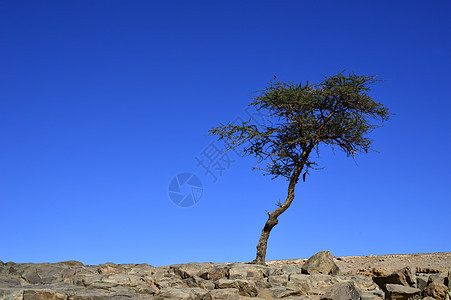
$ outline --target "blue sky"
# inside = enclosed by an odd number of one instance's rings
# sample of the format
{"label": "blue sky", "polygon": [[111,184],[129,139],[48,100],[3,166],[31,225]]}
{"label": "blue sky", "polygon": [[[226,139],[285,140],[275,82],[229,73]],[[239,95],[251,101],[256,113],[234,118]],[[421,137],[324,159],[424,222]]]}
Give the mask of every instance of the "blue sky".
{"label": "blue sky", "polygon": [[[451,211],[450,136],[451,22],[448,15],[451,4],[447,1],[242,1],[0,1],[0,208],[0,260],[20,262],[54,262],[71,259],[94,265],[110,261],[118,263],[149,263],[155,266],[196,261],[228,262],[252,260],[267,210],[274,210],[276,201],[286,196],[287,181],[271,179],[252,169],[254,159],[236,157],[215,183],[195,161],[216,138],[207,136],[207,131],[214,126],[246,115],[245,109],[253,92],[262,89],[275,74],[282,81],[320,81],[323,75],[332,75],[344,69],[367,75],[377,74],[386,81],[374,85],[371,95],[397,115],[373,133],[375,152],[357,157],[356,163],[339,152],[323,151],[318,162],[326,169],[315,172],[297,187],[295,202],[282,216],[269,237],[267,260],[308,257],[321,250],[329,250],[336,256],[450,251],[449,216]],[[203,184],[203,193],[198,203],[189,208],[180,208],[170,201],[167,189],[172,178],[183,171],[195,174]]]}

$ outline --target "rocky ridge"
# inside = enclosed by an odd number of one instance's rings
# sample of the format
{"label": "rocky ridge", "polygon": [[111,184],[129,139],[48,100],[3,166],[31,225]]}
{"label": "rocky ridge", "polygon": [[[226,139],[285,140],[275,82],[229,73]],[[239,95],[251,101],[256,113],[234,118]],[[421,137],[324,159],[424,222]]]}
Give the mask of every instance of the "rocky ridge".
{"label": "rocky ridge", "polygon": [[379,268],[346,270],[343,266],[344,258],[333,258],[329,251],[321,251],[309,259],[296,262],[276,263],[270,262],[266,265],[260,265],[241,263],[193,263],[156,267],[146,264],[119,264],[109,263],[97,265],[85,265],[80,262],[70,261],[51,264],[47,263],[36,264],[28,263],[17,264],[12,262],[4,263],[0,261],[0,299],[23,300],[74,300],[135,299],[285,299],[360,299],[364,300],[387,299],[450,299],[450,269],[436,269],[428,265],[406,266],[395,271]]}

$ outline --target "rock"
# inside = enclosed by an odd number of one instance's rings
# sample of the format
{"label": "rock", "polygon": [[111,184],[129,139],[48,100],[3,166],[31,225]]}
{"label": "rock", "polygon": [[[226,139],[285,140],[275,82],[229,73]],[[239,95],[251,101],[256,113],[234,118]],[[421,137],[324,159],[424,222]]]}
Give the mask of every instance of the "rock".
{"label": "rock", "polygon": [[191,276],[197,276],[206,280],[213,280],[213,281],[228,277],[229,271],[229,267],[227,266],[216,265],[212,263],[189,263],[185,264],[181,264],[171,265],[170,267],[174,272],[174,273],[179,275],[180,277],[185,279]]}
{"label": "rock", "polygon": [[416,267],[416,273],[439,273],[443,271],[440,270],[435,268],[429,267]]}
{"label": "rock", "polygon": [[136,286],[144,284],[145,282],[141,277],[133,275],[123,274],[113,274],[111,275],[102,276],[100,281],[107,283],[130,287],[136,287]]}
{"label": "rock", "polygon": [[444,283],[447,287],[451,289],[451,272],[448,272],[448,275],[445,279]]}
{"label": "rock", "polygon": [[159,289],[153,284],[149,284],[145,285],[141,285],[136,287],[136,292],[140,294],[153,295],[157,294],[159,291]]}
{"label": "rock", "polygon": [[283,298],[292,297],[302,296],[304,292],[290,290],[283,287],[274,287],[274,288],[259,290],[258,297],[270,299],[276,298],[275,299]]}
{"label": "rock", "polygon": [[98,270],[99,273],[104,275],[119,274],[124,272],[124,268],[113,263],[109,262],[110,263],[101,264],[99,265]]}
{"label": "rock", "polygon": [[155,296],[155,299],[175,299],[188,300],[192,300],[196,299],[196,298],[194,294],[190,289],[176,288],[169,287],[167,288],[161,289],[159,293]]}
{"label": "rock", "polygon": [[156,268],[150,265],[146,264],[138,264],[126,269],[125,272],[130,275],[145,276],[150,276],[154,274],[155,274]]}
{"label": "rock", "polygon": [[122,297],[111,294],[105,291],[99,290],[83,290],[79,292],[78,291],[76,295],[70,296],[69,300],[100,300],[117,299],[126,300]]}
{"label": "rock", "polygon": [[[69,267],[64,265],[58,264],[52,264],[44,263],[42,264],[24,264],[20,266],[15,266],[11,273],[16,275],[22,278],[26,281],[31,284],[48,284],[56,282],[63,281],[62,272],[69,270]],[[74,267],[73,271],[82,269],[78,267]]]}
{"label": "rock", "polygon": [[188,287],[195,288],[200,288],[206,290],[211,290],[215,288],[215,283],[211,282],[213,281],[203,279],[197,276],[193,276],[186,279],[185,281]]}
{"label": "rock", "polygon": [[360,291],[361,299],[364,300],[381,300],[385,299],[385,293],[381,290],[374,290],[370,291]]}
{"label": "rock", "polygon": [[0,287],[19,287],[27,283],[25,281],[18,278],[11,277],[7,276],[9,277],[0,277]]}
{"label": "rock", "polygon": [[258,290],[255,282],[248,280],[236,280],[236,283],[239,290],[239,294],[243,296],[250,297],[256,297],[258,294]]}
{"label": "rock", "polygon": [[81,267],[85,265],[84,264],[78,261],[72,260],[68,261],[65,261],[59,262],[58,261],[57,266],[58,264],[71,267],[77,266]]}
{"label": "rock", "polygon": [[300,291],[304,293],[303,294],[307,295],[308,291],[312,288],[311,281],[309,277],[309,275],[301,274],[292,274],[294,275],[290,275],[289,280],[286,285],[287,289]]}
{"label": "rock", "polygon": [[303,274],[317,274],[336,275],[339,273],[339,269],[333,260],[332,254],[328,251],[321,251],[309,258],[306,263],[302,266],[301,270]]}
{"label": "rock", "polygon": [[67,296],[57,293],[51,290],[25,290],[23,294],[23,300],[66,300]]}
{"label": "rock", "polygon": [[217,289],[207,292],[209,293],[205,295],[205,298],[209,297],[208,298],[213,300],[216,299],[235,300],[240,298],[239,294],[239,290],[235,288],[227,288],[225,289]]}
{"label": "rock", "polygon": [[301,268],[297,266],[293,265],[285,265],[281,267],[283,275],[284,274],[301,274]]}
{"label": "rock", "polygon": [[402,285],[408,287],[415,287],[416,285],[416,280],[414,275],[413,274],[411,269],[407,267],[400,270],[387,276],[374,277],[373,279],[376,284],[387,294],[386,284],[397,284]]}
{"label": "rock", "polygon": [[81,274],[75,277],[74,280],[74,284],[79,286],[86,287],[87,287],[97,282],[101,282],[102,275],[96,274],[89,274],[84,273],[86,274]]}
{"label": "rock", "polygon": [[264,272],[266,268],[265,266],[250,264],[236,263],[238,264],[234,264],[230,265],[229,274],[228,278],[231,279],[260,279],[264,277]]}
{"label": "rock", "polygon": [[429,277],[424,275],[417,275],[416,278],[416,287],[422,290],[426,287],[428,283]]}
{"label": "rock", "polygon": [[262,279],[254,280],[252,281],[255,282],[257,287],[259,290],[262,289],[268,289],[272,287],[272,286],[267,280],[267,278]]}
{"label": "rock", "polygon": [[256,285],[255,282],[251,281],[238,279],[239,280],[221,279],[216,282],[216,288],[220,289],[235,288],[239,290],[239,294],[242,296],[252,297],[256,297],[258,293],[258,290]]}
{"label": "rock", "polygon": [[9,287],[0,287],[0,299],[11,300],[22,300],[23,298],[23,289],[19,288]]}
{"label": "rock", "polygon": [[361,275],[337,275],[339,276],[334,276],[334,280],[335,279],[339,282],[346,281],[350,281],[354,282],[355,285],[358,290],[367,290],[371,291],[376,290],[380,290],[379,286],[373,281],[371,277],[369,277]]}
{"label": "rock", "polygon": [[[298,260],[279,266],[269,266],[240,263],[226,264],[200,263],[155,267],[145,264],[120,264],[108,263],[97,266],[87,265],[74,261],[61,262],[54,264],[17,264],[10,262],[0,265],[0,299],[17,300],[29,299],[100,300],[114,300],[189,299],[243,299],[247,298],[262,299],[318,299],[341,298],[333,295],[345,293],[350,300],[356,295],[348,295],[353,288],[359,293],[362,300],[382,300],[384,293],[372,278],[377,273],[351,273],[344,275],[331,275],[318,273],[310,275],[302,274],[303,270],[297,264]],[[422,296],[450,300],[448,289],[445,285],[449,283],[449,273],[419,274],[416,278],[409,269],[403,269],[386,276],[377,276],[386,280],[383,284],[388,299],[405,299],[409,297],[418,298]],[[404,286],[425,288],[428,281],[430,286],[422,293],[417,292],[421,289],[405,290]],[[364,270],[371,270],[370,266]],[[328,256],[332,260],[330,252]]]}
{"label": "rock", "polygon": [[413,299],[417,299],[415,298],[421,299],[421,290],[420,290],[416,288],[406,286],[398,284],[386,284],[385,288],[386,288],[387,292],[386,295],[386,299],[390,300],[395,299],[404,300]]}
{"label": "rock", "polygon": [[153,278],[154,282],[155,285],[159,288],[178,287],[188,287],[187,282],[182,280],[179,278],[175,278],[171,276],[167,276],[169,277],[161,277]]}
{"label": "rock", "polygon": [[271,276],[268,278],[268,282],[273,285],[281,285],[286,286],[289,279],[289,275],[287,274],[283,274],[285,275]]}
{"label": "rock", "polygon": [[446,281],[448,280],[448,273],[444,272],[440,273],[438,273],[430,275],[428,281],[428,286],[431,283],[436,281],[442,283],[446,285],[445,282]]}
{"label": "rock", "polygon": [[360,295],[353,282],[351,281],[345,281],[336,284],[326,291],[326,294],[320,299],[325,300],[335,300],[339,299],[354,300],[360,300]]}
{"label": "rock", "polygon": [[266,277],[273,276],[282,275],[283,271],[282,272],[282,268],[278,267],[269,267],[264,270],[264,276]]}
{"label": "rock", "polygon": [[336,283],[340,282],[339,281],[338,279],[333,276],[329,275],[317,274],[313,275],[310,275],[309,278],[311,283],[312,289],[325,291],[326,290]]}
{"label": "rock", "polygon": [[428,285],[423,291],[423,297],[425,297],[429,296],[435,298],[435,299],[444,300],[446,296],[449,291],[449,289],[445,284],[438,281],[434,281]]}
{"label": "rock", "polygon": [[208,296],[209,291],[199,288],[193,288],[191,290],[195,296],[197,298],[195,299],[200,299],[205,300],[210,299],[210,296]]}

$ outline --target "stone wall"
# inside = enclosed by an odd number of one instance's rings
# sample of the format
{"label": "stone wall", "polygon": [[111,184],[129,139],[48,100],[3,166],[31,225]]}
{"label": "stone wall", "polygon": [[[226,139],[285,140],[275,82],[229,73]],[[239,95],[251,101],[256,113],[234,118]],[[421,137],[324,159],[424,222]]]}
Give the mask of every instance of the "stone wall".
{"label": "stone wall", "polygon": [[225,264],[203,263],[192,263],[159,267],[154,267],[147,264],[119,264],[109,263],[98,265],[84,265],[80,262],[72,261],[50,264],[21,264],[0,262],[0,299],[29,300],[47,299],[62,300],[147,299],[303,299],[420,299],[428,297],[435,299],[449,299],[449,273],[418,273],[408,268],[386,275],[378,274],[370,276],[351,274],[342,274],[333,262],[332,257],[327,251],[312,257],[303,266],[297,265],[269,266],[240,263]]}

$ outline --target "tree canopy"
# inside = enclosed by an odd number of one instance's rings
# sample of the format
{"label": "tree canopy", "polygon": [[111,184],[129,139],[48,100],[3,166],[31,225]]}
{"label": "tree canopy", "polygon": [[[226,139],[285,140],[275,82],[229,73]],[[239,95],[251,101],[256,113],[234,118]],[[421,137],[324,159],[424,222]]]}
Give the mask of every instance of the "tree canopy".
{"label": "tree canopy", "polygon": [[[387,108],[373,100],[367,93],[370,89],[369,85],[378,81],[375,76],[359,76],[351,73],[347,76],[342,73],[325,78],[320,84],[283,82],[271,82],[258,96],[251,98],[255,100],[248,105],[262,111],[267,118],[269,126],[260,127],[248,121],[238,125],[234,125],[229,123],[210,130],[210,135],[218,135],[220,140],[224,140],[228,150],[242,146],[245,155],[255,156],[259,162],[269,160],[266,168],[258,168],[275,177],[282,176],[289,179],[297,166],[301,164],[304,152],[308,153],[318,147],[321,143],[337,147],[345,152],[349,156],[355,157],[356,153],[367,152],[371,149],[372,140],[368,135],[373,129],[382,126],[374,122],[389,120],[389,113]],[[305,163],[310,166],[313,162],[309,160]]]}

